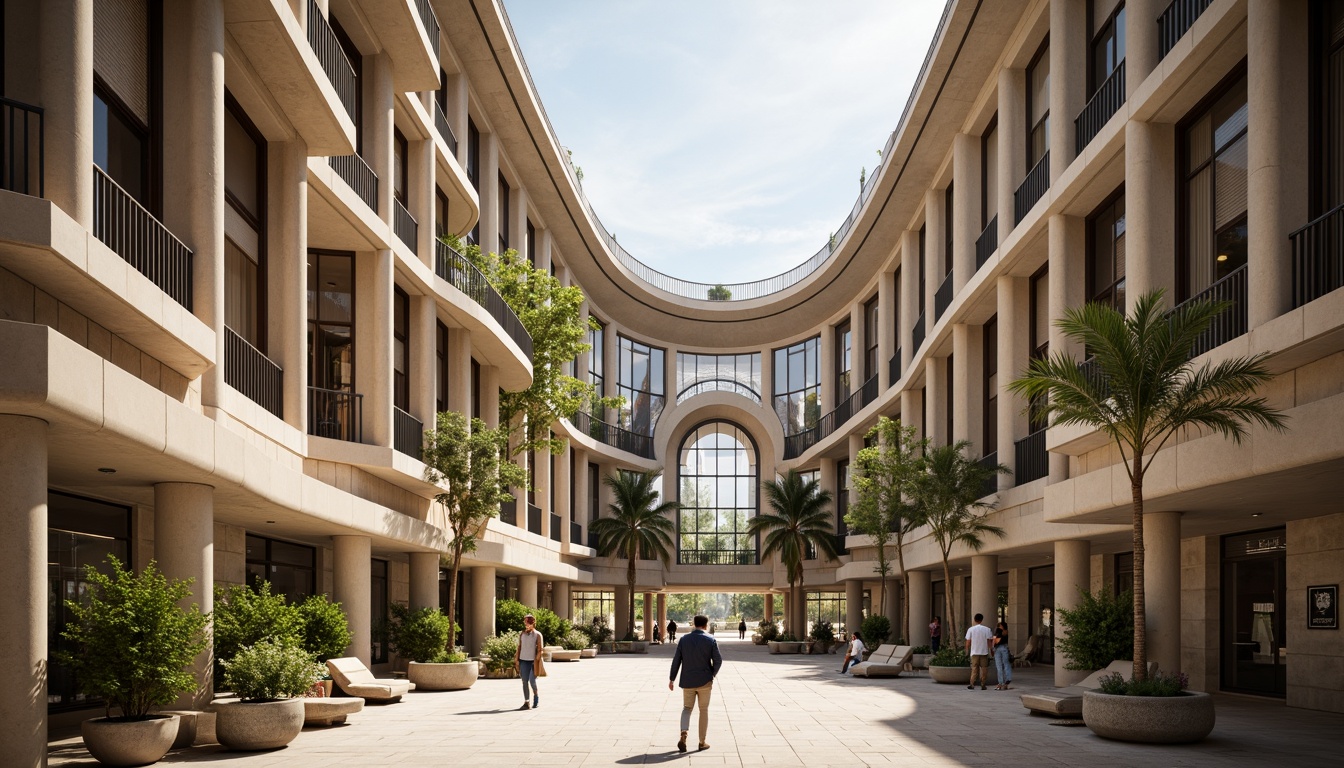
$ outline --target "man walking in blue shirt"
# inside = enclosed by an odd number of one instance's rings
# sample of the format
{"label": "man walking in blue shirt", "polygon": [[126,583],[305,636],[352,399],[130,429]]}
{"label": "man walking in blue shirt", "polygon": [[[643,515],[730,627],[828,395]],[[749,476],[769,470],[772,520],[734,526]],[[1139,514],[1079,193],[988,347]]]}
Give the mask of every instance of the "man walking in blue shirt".
{"label": "man walking in blue shirt", "polygon": [[673,690],[679,669],[681,673],[680,685],[683,690],[683,709],[680,723],[681,727],[678,748],[681,753],[687,750],[686,741],[693,705],[699,704],[699,740],[698,749],[702,751],[709,748],[706,739],[708,724],[708,710],[713,679],[722,667],[723,662],[715,639],[705,632],[709,618],[698,614],[693,620],[694,629],[689,635],[685,635],[678,641],[671,668],[668,690]]}

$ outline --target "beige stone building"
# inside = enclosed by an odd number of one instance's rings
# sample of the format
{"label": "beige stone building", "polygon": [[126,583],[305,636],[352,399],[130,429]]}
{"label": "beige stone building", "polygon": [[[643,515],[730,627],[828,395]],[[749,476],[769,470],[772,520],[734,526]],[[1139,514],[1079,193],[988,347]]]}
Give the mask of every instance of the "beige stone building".
{"label": "beige stone building", "polygon": [[[1309,629],[1308,587],[1344,582],[1344,513],[1332,478],[1344,465],[1344,75],[1344,3],[1297,0],[950,0],[903,116],[835,239],[791,270],[720,293],[646,267],[602,227],[549,123],[500,0],[0,0],[0,579],[0,667],[20,677],[0,690],[0,741],[22,766],[44,762],[47,722],[97,714],[51,656],[82,566],[112,553],[196,582],[201,606],[211,608],[210,586],[264,578],[293,598],[324,591],[343,603],[356,636],[349,651],[374,666],[395,665],[376,629],[391,602],[439,606],[446,535],[417,457],[421,429],[444,409],[498,421],[498,393],[530,382],[532,341],[513,315],[439,235],[452,232],[491,250],[513,248],[584,292],[601,329],[574,369],[628,405],[553,425],[569,449],[534,459],[535,487],[491,523],[463,578],[461,620],[471,652],[493,631],[494,600],[505,595],[561,612],[613,609],[624,626],[625,568],[588,547],[587,526],[609,502],[600,479],[619,469],[663,468],[664,496],[682,501],[674,563],[640,562],[647,631],[673,592],[784,592],[784,574],[743,531],[760,506],[759,484],[789,469],[815,473],[844,517],[850,464],[879,415],[899,417],[939,443],[962,439],[1014,471],[986,491],[1007,534],[976,553],[953,550],[954,583],[945,583],[936,547],[920,532],[906,554],[914,644],[950,591],[958,616],[1003,613],[1016,639],[1039,633],[1061,684],[1072,678],[1053,648],[1056,609],[1076,604],[1079,589],[1113,588],[1132,574],[1128,483],[1102,435],[1034,424],[1006,385],[1033,357],[1066,344],[1050,320],[1089,299],[1123,307],[1156,286],[1175,304],[1211,294],[1234,302],[1200,350],[1207,360],[1267,350],[1279,375],[1264,393],[1291,419],[1286,434],[1256,431],[1240,446],[1211,435],[1164,447],[1147,484],[1149,654],[1163,669],[1188,672],[1193,688],[1284,698],[1290,706],[1344,712],[1344,646],[1338,629]],[[896,600],[875,607],[874,547],[842,530],[841,560],[807,562],[807,611],[856,624],[868,609],[898,615]]]}

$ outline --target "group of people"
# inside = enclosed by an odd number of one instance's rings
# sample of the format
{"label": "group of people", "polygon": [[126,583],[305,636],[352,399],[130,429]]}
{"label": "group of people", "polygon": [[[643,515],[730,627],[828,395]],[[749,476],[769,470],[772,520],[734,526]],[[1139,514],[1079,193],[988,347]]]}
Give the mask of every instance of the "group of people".
{"label": "group of people", "polygon": [[978,679],[981,691],[987,689],[987,674],[991,655],[996,669],[998,683],[995,690],[1006,690],[1010,688],[1012,677],[1012,659],[1009,647],[1009,634],[1006,622],[1000,621],[992,632],[983,622],[983,614],[976,613],[974,617],[974,623],[966,630],[965,647],[971,662],[971,676],[968,690],[973,690]]}

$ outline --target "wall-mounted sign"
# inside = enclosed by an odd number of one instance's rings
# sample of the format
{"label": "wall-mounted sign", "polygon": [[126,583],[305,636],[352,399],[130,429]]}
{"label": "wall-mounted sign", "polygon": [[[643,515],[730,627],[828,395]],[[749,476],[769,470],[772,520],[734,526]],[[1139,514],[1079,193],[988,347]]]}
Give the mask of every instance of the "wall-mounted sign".
{"label": "wall-mounted sign", "polygon": [[1338,585],[1309,586],[1307,590],[1308,610],[1308,629],[1338,629]]}

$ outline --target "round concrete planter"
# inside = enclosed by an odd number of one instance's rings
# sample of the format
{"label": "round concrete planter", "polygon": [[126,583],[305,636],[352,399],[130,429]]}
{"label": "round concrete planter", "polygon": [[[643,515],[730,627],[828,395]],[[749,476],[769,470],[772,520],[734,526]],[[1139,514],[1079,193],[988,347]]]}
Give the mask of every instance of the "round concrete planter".
{"label": "round concrete planter", "polygon": [[966,685],[970,683],[971,674],[971,666],[944,666],[928,665],[929,677],[937,683]]}
{"label": "round concrete planter", "polygon": [[244,702],[236,700],[217,701],[210,706],[216,713],[216,737],[220,744],[234,751],[255,751],[281,748],[291,742],[302,730],[305,718],[305,706],[302,697],[265,702]]}
{"label": "round concrete planter", "polygon": [[137,766],[153,764],[162,758],[172,746],[178,730],[179,718],[175,715],[159,715],[140,721],[117,722],[106,718],[97,718],[85,721],[81,724],[81,733],[85,745],[91,755],[102,764],[112,766]]}
{"label": "round concrete planter", "polygon": [[614,654],[616,651],[616,644],[613,640],[597,643],[597,647],[600,653],[609,654]]}
{"label": "round concrete planter", "polygon": [[416,691],[431,691],[462,690],[470,688],[478,678],[478,663],[471,661],[460,663],[426,663],[410,662],[408,666],[407,679],[416,685]]}
{"label": "round concrete planter", "polygon": [[1084,692],[1082,714],[1087,727],[1098,735],[1108,739],[1144,743],[1189,743],[1201,741],[1210,734],[1215,724],[1215,709],[1212,697],[1208,693],[1188,691],[1174,697],[1153,697],[1114,695],[1090,690]]}
{"label": "round concrete planter", "polygon": [[929,661],[932,657],[932,654],[913,654],[911,658],[911,663],[914,668],[921,669],[927,668]]}

